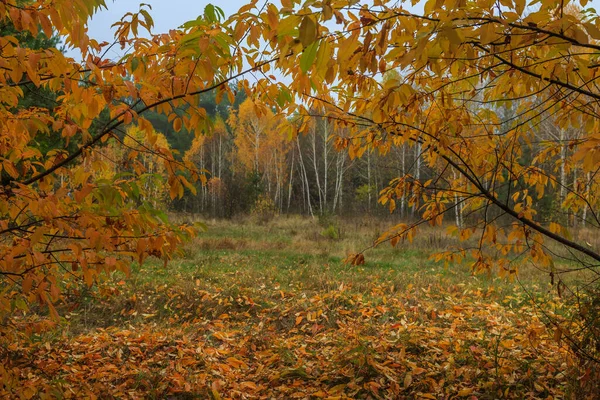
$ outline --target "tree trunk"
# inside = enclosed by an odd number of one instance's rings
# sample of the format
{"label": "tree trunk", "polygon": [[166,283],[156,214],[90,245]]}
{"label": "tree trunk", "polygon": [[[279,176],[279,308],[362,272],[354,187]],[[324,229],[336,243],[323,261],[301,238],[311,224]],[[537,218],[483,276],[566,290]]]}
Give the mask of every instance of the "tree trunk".
{"label": "tree trunk", "polygon": [[292,152],[292,158],[291,162],[290,175],[288,187],[288,199],[286,213],[289,214],[289,212],[291,201],[292,194],[293,180],[294,165],[295,159],[295,152],[293,148],[293,146],[291,150]]}
{"label": "tree trunk", "polygon": [[319,202],[319,213],[323,215],[323,194],[321,186],[321,181],[319,175],[319,169],[317,164],[316,141],[316,129],[314,127],[312,137],[312,152],[313,168],[315,173],[315,177],[317,186]]}
{"label": "tree trunk", "polygon": [[589,171],[586,175],[586,182],[585,191],[583,195],[586,201],[582,213],[582,226],[585,227],[586,225],[587,213],[588,209],[589,193],[591,181],[591,174]]}
{"label": "tree trunk", "polygon": [[299,160],[303,177],[303,181],[305,185],[306,195],[307,200],[308,210],[311,216],[314,217],[314,215],[311,203],[310,194],[310,188],[308,180],[306,168],[303,160],[302,151],[300,144],[300,143],[298,135],[296,138],[298,151],[299,153]]}
{"label": "tree trunk", "polygon": [[[571,190],[576,191],[577,189],[577,170],[575,167],[573,170],[573,189]],[[573,212],[572,217],[572,226],[575,227],[576,227],[577,223],[577,212]]]}
{"label": "tree trunk", "polygon": [[367,172],[368,200],[368,208],[369,214],[371,211],[371,160],[371,155],[370,148],[368,148],[367,151]]}
{"label": "tree trunk", "polygon": [[324,161],[323,170],[324,183],[323,190],[323,207],[325,211],[328,209],[327,205],[328,183],[328,171],[329,167],[328,162],[328,152],[329,154],[328,141],[329,136],[328,127],[329,129],[326,119],[323,122],[323,163]]}
{"label": "tree trunk", "polygon": [[[457,227],[462,228],[463,224],[462,219],[462,204],[459,198],[457,191],[454,192],[455,210],[455,223]],[[452,170],[453,176],[453,181],[456,182],[457,180],[457,176],[456,172],[453,168]]]}
{"label": "tree trunk", "polygon": [[[416,159],[415,166],[416,169],[415,174],[415,180],[420,183],[421,161],[421,144],[417,139],[416,151],[415,155]],[[415,199],[415,202],[412,208],[412,216],[414,217],[415,214],[418,207],[418,199]]]}
{"label": "tree trunk", "polygon": [[567,147],[565,141],[565,129],[560,129],[559,135],[560,145],[560,197],[561,207],[566,197],[567,184],[566,179],[566,161]]}
{"label": "tree trunk", "polygon": [[[402,177],[406,177],[406,147],[405,143],[402,144],[401,161],[401,171]],[[406,213],[406,194],[405,190],[402,190],[401,201],[401,218],[404,218]]]}
{"label": "tree trunk", "polygon": [[345,154],[347,153],[342,152],[338,152],[336,159],[336,178],[334,192],[333,209],[335,213],[337,208],[341,211],[342,198],[343,178],[344,174]]}

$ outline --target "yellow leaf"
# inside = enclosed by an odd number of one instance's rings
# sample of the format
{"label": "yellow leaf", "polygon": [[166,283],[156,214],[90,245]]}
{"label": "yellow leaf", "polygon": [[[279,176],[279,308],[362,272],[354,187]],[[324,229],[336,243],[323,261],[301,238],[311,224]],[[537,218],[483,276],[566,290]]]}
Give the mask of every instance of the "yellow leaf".
{"label": "yellow leaf", "polygon": [[462,35],[458,29],[456,28],[447,27],[442,30],[443,33],[453,45],[458,45],[462,44],[463,40]]}
{"label": "yellow leaf", "polygon": [[244,381],[243,383],[242,381],[240,385],[246,389],[257,390],[258,388],[258,386],[254,383],[250,381]]}
{"label": "yellow leaf", "polygon": [[4,168],[4,169],[11,177],[15,179],[19,177],[19,174],[14,165],[10,160],[5,159],[2,164]]}
{"label": "yellow leaf", "polygon": [[31,246],[33,246],[39,242],[42,238],[45,233],[46,233],[47,229],[47,228],[43,226],[36,229],[33,234],[29,237]]}
{"label": "yellow leaf", "polygon": [[556,233],[560,233],[561,231],[561,225],[558,224],[554,222],[552,222],[549,224],[549,228],[551,232]]}
{"label": "yellow leaf", "polygon": [[584,22],[583,25],[585,28],[587,32],[592,38],[596,40],[600,40],[600,30],[594,23],[588,22]]}
{"label": "yellow leaf", "polygon": [[516,12],[520,15],[522,15],[525,8],[526,2],[525,0],[514,0],[515,8]]}
{"label": "yellow leaf", "polygon": [[180,132],[180,131],[182,127],[182,122],[181,118],[177,117],[173,122],[173,128],[176,132]]}
{"label": "yellow leaf", "polygon": [[169,192],[171,200],[173,200],[178,197],[179,193],[179,188],[181,185],[182,184],[178,181],[180,180],[173,180],[170,186],[170,188]]}
{"label": "yellow leaf", "polygon": [[90,287],[93,285],[94,279],[93,275],[93,271],[88,268],[85,268],[84,273],[84,280],[87,286]]}
{"label": "yellow leaf", "polygon": [[48,306],[51,318],[56,321],[60,319],[59,315],[53,304],[50,302],[47,303]]}
{"label": "yellow leaf", "polygon": [[30,399],[34,397],[36,395],[37,391],[35,388],[35,387],[28,386],[24,388],[21,394],[23,399]]}
{"label": "yellow leaf", "polygon": [[23,281],[22,284],[22,290],[24,294],[25,294],[29,293],[32,287],[33,281],[32,277],[28,275]]}
{"label": "yellow leaf", "polygon": [[228,358],[227,359],[227,363],[233,367],[236,368],[247,368],[248,366],[246,363],[234,357],[230,357]]}
{"label": "yellow leaf", "polygon": [[411,373],[407,373],[405,376],[404,381],[404,388],[408,388],[412,383],[413,379],[412,380],[412,375]]}
{"label": "yellow leaf", "polygon": [[560,327],[556,329],[553,338],[554,336],[554,340],[560,345],[561,344],[562,330]]}
{"label": "yellow leaf", "polygon": [[299,39],[303,46],[308,46],[316,40],[317,36],[317,25],[311,16],[305,16],[302,20],[299,29]]}

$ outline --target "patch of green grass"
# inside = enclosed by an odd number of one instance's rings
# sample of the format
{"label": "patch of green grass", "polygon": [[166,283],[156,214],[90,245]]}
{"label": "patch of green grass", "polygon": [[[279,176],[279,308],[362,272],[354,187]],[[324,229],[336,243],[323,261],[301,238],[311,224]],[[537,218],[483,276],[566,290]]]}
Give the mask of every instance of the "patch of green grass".
{"label": "patch of green grass", "polygon": [[[392,296],[407,292],[437,296],[438,287],[462,295],[497,302],[508,308],[517,309],[532,301],[524,290],[530,290],[541,303],[549,296],[544,282],[532,274],[523,279],[524,286],[493,275],[472,275],[468,265],[451,265],[447,267],[430,259],[432,253],[431,242],[440,241],[438,231],[424,231],[436,240],[426,237],[414,243],[405,243],[395,248],[384,244],[367,251],[365,265],[353,266],[342,262],[348,253],[367,248],[375,235],[374,231],[382,231],[379,224],[371,225],[341,226],[346,233],[338,240],[332,241],[319,235],[322,229],[317,220],[294,218],[278,218],[268,224],[236,223],[229,221],[208,223],[208,230],[188,244],[183,255],[174,259],[165,267],[162,261],[150,258],[142,265],[133,262],[131,277],[125,279],[122,274],[114,274],[103,284],[117,288],[116,294],[111,297],[100,296],[97,288],[89,294],[79,306],[68,305],[63,309],[71,309],[70,324],[74,332],[96,327],[147,322],[168,323],[170,319],[189,319],[202,310],[198,309],[203,302],[196,298],[199,292],[219,295],[210,304],[221,302],[216,309],[225,312],[230,306],[244,308],[245,296],[261,307],[268,308],[274,297],[290,293],[303,293],[308,296],[341,288],[348,292],[364,295],[379,304],[382,296]],[[373,287],[382,287],[386,293],[371,293]]]}

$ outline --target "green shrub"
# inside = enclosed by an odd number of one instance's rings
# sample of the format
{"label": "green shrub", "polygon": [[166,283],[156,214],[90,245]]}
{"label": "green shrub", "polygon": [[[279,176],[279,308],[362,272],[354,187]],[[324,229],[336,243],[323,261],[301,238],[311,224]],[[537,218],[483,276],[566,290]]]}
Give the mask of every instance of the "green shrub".
{"label": "green shrub", "polygon": [[337,240],[340,238],[340,234],[339,229],[334,226],[334,224],[330,224],[327,228],[322,231],[321,234],[322,236],[331,240]]}
{"label": "green shrub", "polygon": [[269,222],[278,214],[277,209],[273,201],[268,197],[264,195],[259,195],[251,211],[252,216],[256,218],[257,222],[264,224]]}

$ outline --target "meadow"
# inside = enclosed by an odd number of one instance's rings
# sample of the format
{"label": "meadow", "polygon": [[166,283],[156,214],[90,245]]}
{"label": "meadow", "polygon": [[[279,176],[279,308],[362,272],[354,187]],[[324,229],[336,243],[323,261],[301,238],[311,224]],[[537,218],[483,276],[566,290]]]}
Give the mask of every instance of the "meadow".
{"label": "meadow", "polygon": [[207,221],[205,230],[166,265],[152,258],[142,265],[133,265],[130,277],[115,273],[92,289],[82,285],[69,288],[59,310],[62,322],[47,329],[12,338],[2,349],[5,365],[0,367],[6,380],[2,395],[24,398],[97,398],[242,399],[265,398],[332,399],[354,398],[377,399],[419,398],[426,399],[564,398],[574,396],[569,372],[575,365],[559,335],[547,324],[550,318],[564,318],[566,308],[551,287],[548,276],[533,268],[521,270],[516,280],[509,281],[494,274],[473,275],[468,265],[445,265],[432,261],[430,255],[459,244],[441,229],[424,228],[412,243],[401,243],[395,248],[385,244],[366,252],[366,263],[357,267],[343,262],[347,254],[367,248],[391,223],[385,220],[350,220],[279,217],[265,223],[248,218],[232,221]]}

